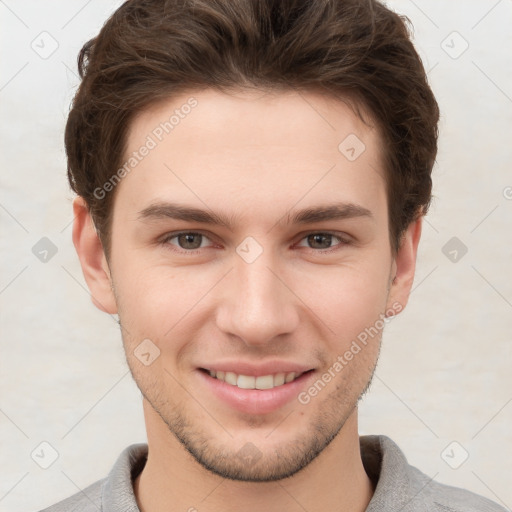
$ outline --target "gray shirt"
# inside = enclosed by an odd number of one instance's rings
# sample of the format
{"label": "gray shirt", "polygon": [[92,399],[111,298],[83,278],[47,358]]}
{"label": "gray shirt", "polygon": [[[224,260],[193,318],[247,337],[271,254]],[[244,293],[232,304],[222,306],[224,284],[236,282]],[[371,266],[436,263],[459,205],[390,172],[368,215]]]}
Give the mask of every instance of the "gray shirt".
{"label": "gray shirt", "polygon": [[[366,512],[508,512],[505,508],[483,497],[462,489],[437,483],[425,474],[409,464],[400,448],[387,436],[360,436],[360,442],[363,465],[368,475],[377,485]],[[135,444],[126,448],[120,455],[110,473],[107,477],[94,483],[78,493],[46,509],[41,512],[140,512],[133,492],[133,480],[142,470],[146,461],[148,449],[147,444]]]}

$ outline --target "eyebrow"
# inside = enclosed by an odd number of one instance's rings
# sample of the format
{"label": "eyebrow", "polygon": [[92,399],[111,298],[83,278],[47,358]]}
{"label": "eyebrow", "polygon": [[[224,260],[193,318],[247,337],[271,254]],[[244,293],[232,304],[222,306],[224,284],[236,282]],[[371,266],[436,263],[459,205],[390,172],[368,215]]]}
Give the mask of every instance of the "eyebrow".
{"label": "eyebrow", "polygon": [[[203,210],[198,208],[167,202],[157,202],[150,205],[138,212],[137,220],[142,221],[167,219],[168,218],[178,220],[224,226],[233,232],[234,216],[228,216],[221,213],[216,213],[210,210]],[[362,217],[373,219],[373,215],[371,211],[364,207],[353,203],[336,203],[306,208],[293,213],[289,212],[283,216],[285,220],[278,221],[279,224],[307,224],[331,220],[338,220]]]}

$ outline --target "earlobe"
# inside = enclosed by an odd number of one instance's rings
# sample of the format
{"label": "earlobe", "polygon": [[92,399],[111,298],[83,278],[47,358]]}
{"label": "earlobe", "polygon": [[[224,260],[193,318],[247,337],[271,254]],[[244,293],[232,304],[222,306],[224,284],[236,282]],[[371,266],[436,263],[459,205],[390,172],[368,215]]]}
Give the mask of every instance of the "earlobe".
{"label": "earlobe", "polygon": [[97,234],[85,200],[79,196],[73,200],[73,211],[74,215],[72,239],[79,258],[83,274],[91,294],[91,299],[94,305],[99,309],[110,314],[117,314],[117,307],[112,287],[110,271],[105,256],[102,244]]}
{"label": "earlobe", "polygon": [[415,273],[417,252],[422,228],[422,216],[415,220],[408,227],[402,238],[401,243],[396,255],[393,263],[392,274],[393,278],[390,286],[390,290],[387,307],[390,309],[398,309],[392,305],[400,305],[399,311],[404,309],[408,301],[414,279]]}

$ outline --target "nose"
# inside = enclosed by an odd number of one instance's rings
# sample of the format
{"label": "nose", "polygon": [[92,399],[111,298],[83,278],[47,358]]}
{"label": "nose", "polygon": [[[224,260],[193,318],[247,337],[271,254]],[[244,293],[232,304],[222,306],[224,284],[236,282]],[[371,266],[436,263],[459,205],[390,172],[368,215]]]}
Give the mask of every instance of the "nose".
{"label": "nose", "polygon": [[274,263],[269,255],[264,252],[256,261],[249,263],[236,256],[233,270],[227,275],[222,292],[222,300],[216,315],[217,327],[225,333],[236,337],[243,341],[247,346],[262,346],[273,342],[278,336],[293,333],[296,329],[300,319],[296,297],[290,289],[290,284]]}

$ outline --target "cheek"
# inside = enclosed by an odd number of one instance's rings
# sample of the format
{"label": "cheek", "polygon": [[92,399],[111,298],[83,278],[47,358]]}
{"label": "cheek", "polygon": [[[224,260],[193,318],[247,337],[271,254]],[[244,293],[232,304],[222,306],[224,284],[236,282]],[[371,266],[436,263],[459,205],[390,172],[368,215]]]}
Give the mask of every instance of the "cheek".
{"label": "cheek", "polygon": [[318,317],[326,330],[326,335],[338,343],[345,343],[356,337],[360,332],[374,324],[381,314],[385,311],[388,292],[388,273],[385,265],[381,263],[372,265],[347,265],[336,267],[327,267],[305,274],[301,278],[296,280],[297,285],[296,292],[301,299]]}
{"label": "cheek", "polygon": [[[173,342],[174,350],[179,350],[178,341],[187,338],[183,336],[184,329],[191,335],[190,319],[201,310],[200,302],[212,287],[215,282],[214,275],[210,279],[202,273],[155,265],[150,267],[124,264],[124,272],[118,272],[117,277],[118,285],[116,286],[119,315],[122,322],[126,328],[127,341],[134,344],[147,337],[160,347],[164,340]],[[134,273],[133,268],[143,268],[139,271]]]}
{"label": "cheek", "polygon": [[386,307],[387,289],[387,273],[377,269],[364,271],[359,268],[341,268],[329,275],[315,281],[322,284],[316,288],[315,293],[308,296],[309,304],[316,304],[311,307],[322,321],[322,358],[324,365],[318,375],[318,379],[299,396],[299,402],[310,407],[313,414],[332,416],[334,422],[343,411],[351,410],[370,381],[378,358],[382,332],[385,326],[384,315]]}

